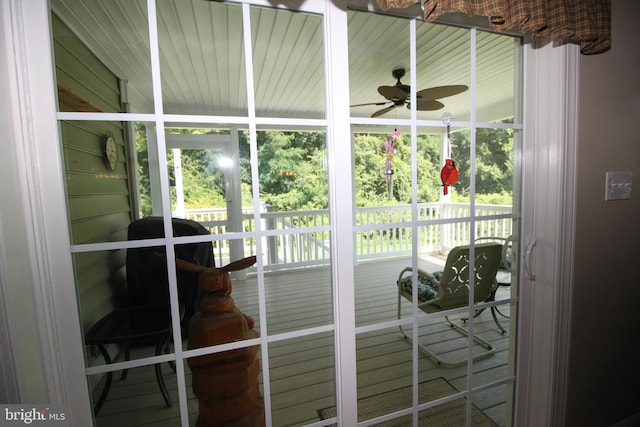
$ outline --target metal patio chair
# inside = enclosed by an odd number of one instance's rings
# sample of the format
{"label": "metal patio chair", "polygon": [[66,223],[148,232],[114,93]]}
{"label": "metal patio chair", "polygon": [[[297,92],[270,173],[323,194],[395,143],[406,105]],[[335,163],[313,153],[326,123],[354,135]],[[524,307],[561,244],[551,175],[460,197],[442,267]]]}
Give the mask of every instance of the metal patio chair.
{"label": "metal patio chair", "polygon": [[[428,314],[469,306],[470,258],[470,246],[457,246],[449,252],[444,269],[441,273],[431,273],[418,269],[417,275],[418,279],[418,308]],[[502,245],[497,243],[482,243],[474,245],[475,257],[473,277],[474,281],[473,303],[477,304],[487,301],[495,291],[498,285],[496,276],[502,257]],[[413,271],[411,267],[406,267],[400,274],[397,282],[398,292],[398,319],[401,319],[401,307],[402,297],[412,302]],[[439,365],[452,367],[461,365],[467,362],[467,358],[456,360],[448,360],[430,350],[424,345],[419,343],[418,347],[421,352],[429,357]],[[474,334],[473,340],[487,350],[474,355],[473,359],[477,360],[491,356],[495,351],[494,345]],[[444,316],[446,320],[454,330],[468,337],[468,330],[451,321],[448,316]],[[400,325],[399,330],[407,341],[412,342],[411,338]]]}

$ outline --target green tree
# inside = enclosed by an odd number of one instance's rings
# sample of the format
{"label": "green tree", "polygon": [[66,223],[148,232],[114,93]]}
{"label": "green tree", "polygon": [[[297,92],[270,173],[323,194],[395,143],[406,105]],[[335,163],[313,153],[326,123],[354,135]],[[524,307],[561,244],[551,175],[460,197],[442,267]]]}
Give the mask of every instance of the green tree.
{"label": "green tree", "polygon": [[[512,157],[513,151],[513,131],[508,129],[486,129],[482,128],[477,130],[476,137],[475,165],[476,169],[476,194],[490,196],[495,199],[496,195],[512,195],[513,163]],[[458,180],[455,186],[456,194],[467,200],[470,194],[470,134],[468,130],[452,133],[451,150],[453,159],[456,161],[459,174]]]}
{"label": "green tree", "polygon": [[[270,204],[278,211],[328,208],[327,157],[325,134],[320,132],[259,131],[257,135],[259,188],[261,202]],[[411,202],[411,137],[405,133],[393,141],[395,152],[392,158],[393,169],[391,194],[389,198],[387,180],[384,173],[387,154],[384,141],[392,135],[380,134],[357,134],[354,138],[354,164],[357,206],[382,205]],[[511,204],[513,164],[512,160],[513,142],[512,131],[507,129],[478,129],[476,139],[476,201],[484,203]],[[217,164],[220,153],[210,150],[183,150],[181,156],[186,208],[225,207],[224,174]],[[418,202],[439,201],[441,192],[440,173],[441,166],[440,135],[418,135],[416,148],[417,156]],[[470,139],[468,130],[452,133],[452,156],[457,163],[460,175],[455,186],[454,200],[469,200]],[[142,125],[137,123],[136,128],[141,203],[143,215],[151,215],[146,133]],[[247,131],[241,131],[239,135],[240,151],[240,171],[243,202],[244,206],[253,204],[249,137]],[[172,203],[175,204],[175,194],[172,153],[168,152],[168,159]],[[205,129],[179,129],[171,132],[196,133],[229,133],[225,131]]]}
{"label": "green tree", "polygon": [[[385,161],[384,148],[384,136],[373,134],[361,134],[356,136],[354,148],[354,159],[356,190],[356,206],[364,206],[384,204],[387,198],[387,183],[384,176]],[[393,164],[398,163],[394,158]]]}
{"label": "green tree", "polygon": [[440,161],[440,136],[436,135],[419,135],[417,138],[417,153],[418,157],[417,161],[418,193],[418,202],[424,203],[429,202],[434,202],[440,199],[441,186],[440,173],[441,168]]}
{"label": "green tree", "polygon": [[[392,164],[394,171],[391,182],[393,187],[392,196],[389,200],[387,193],[387,181],[383,172],[386,165],[385,161],[387,154],[384,141],[391,136],[381,134],[358,134],[355,139],[354,159],[356,186],[356,206],[367,206],[400,203],[410,203],[412,195],[411,188],[411,148],[409,135],[401,135],[393,142],[396,152],[392,159]],[[435,201],[439,199],[439,137],[431,135],[422,135],[417,138],[417,158],[418,202],[424,202]]]}
{"label": "green tree", "polygon": [[262,201],[273,206],[276,211],[326,208],[328,204],[327,190],[326,153],[324,138],[324,134],[318,133],[290,132],[258,132],[258,166],[260,185],[260,197]]}
{"label": "green tree", "polygon": [[135,125],[136,151],[137,155],[137,168],[139,195],[140,208],[142,216],[150,216],[152,213],[152,204],[150,190],[150,181],[149,174],[148,155],[146,131],[146,127],[141,123],[137,122]]}
{"label": "green tree", "polygon": [[[214,206],[220,207],[226,205],[224,190],[224,175],[217,164],[221,154],[210,150],[181,150],[181,155],[183,186],[185,204],[185,208],[190,209],[204,208]],[[170,161],[174,157],[170,153]],[[173,178],[173,170],[169,175]]]}

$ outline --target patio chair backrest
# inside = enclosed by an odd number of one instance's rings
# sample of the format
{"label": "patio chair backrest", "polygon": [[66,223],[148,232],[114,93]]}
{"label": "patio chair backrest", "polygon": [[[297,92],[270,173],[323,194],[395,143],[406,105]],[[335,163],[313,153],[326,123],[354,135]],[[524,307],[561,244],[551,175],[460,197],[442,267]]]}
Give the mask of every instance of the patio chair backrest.
{"label": "patio chair backrest", "polygon": [[[434,303],[442,309],[447,309],[467,306],[469,302],[469,281],[470,247],[466,245],[453,248],[449,253],[441,279],[439,292]],[[502,258],[502,245],[495,243],[475,244],[474,303],[485,301],[497,286],[496,275]]]}

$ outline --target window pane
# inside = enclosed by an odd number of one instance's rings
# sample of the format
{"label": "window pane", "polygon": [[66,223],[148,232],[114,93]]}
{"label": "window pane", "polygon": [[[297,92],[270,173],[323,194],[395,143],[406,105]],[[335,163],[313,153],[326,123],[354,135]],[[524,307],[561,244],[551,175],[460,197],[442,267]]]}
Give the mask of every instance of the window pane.
{"label": "window pane", "polygon": [[462,121],[470,120],[469,112],[471,75],[470,62],[471,55],[470,32],[466,29],[417,21],[416,25],[417,67],[417,79],[418,111],[418,119],[431,120],[440,120],[444,112],[450,113],[455,120]]}
{"label": "window pane", "polygon": [[[359,421],[368,420],[392,412],[412,407],[412,349],[410,345],[402,341],[397,327],[359,334],[357,338],[358,384],[358,407]],[[411,417],[408,417],[408,424],[397,424],[400,425],[411,425]]]}
{"label": "window pane", "polygon": [[[127,305],[128,297],[125,268],[126,260],[126,249],[114,251],[101,251],[82,253],[73,255],[76,274],[76,286],[78,297],[80,318],[83,331],[86,335],[96,323],[115,309]],[[88,344],[85,348],[85,355],[88,366],[107,363],[99,352],[97,347],[89,347],[96,344]],[[102,334],[106,339],[116,334],[116,330],[106,329]],[[113,359],[119,350],[114,346],[113,350],[115,354],[109,355]],[[90,339],[85,337],[85,341],[93,341]],[[117,268],[110,270],[112,266]]]}
{"label": "window pane", "polygon": [[[356,117],[409,118],[409,111],[406,107],[407,88],[395,88],[396,84],[409,85],[409,21],[377,14],[349,11],[349,71],[351,116]],[[393,71],[400,68],[404,73],[400,72],[394,77]]]}
{"label": "window pane", "polygon": [[[498,425],[511,425],[511,406],[513,403],[514,388],[512,383],[491,388],[485,391],[473,394],[473,401],[474,411],[481,410],[483,414],[491,418]],[[471,425],[477,425],[475,423]]]}
{"label": "window pane", "polygon": [[251,12],[255,99],[257,116],[274,117],[325,118],[324,63],[322,17],[278,9],[252,7]]}
{"label": "window pane", "polygon": [[[180,425],[180,407],[178,403],[178,396],[176,376],[169,364],[164,363],[159,366],[171,406],[169,407],[162,393],[156,377],[156,367],[152,365],[132,368],[127,371],[126,378],[122,379],[123,371],[116,371],[112,373],[111,387],[105,401],[95,418],[95,425],[99,427],[106,427],[128,425],[139,425],[148,422],[154,425]],[[94,406],[99,400],[107,380],[107,374],[87,376]]]}
{"label": "window pane", "polygon": [[262,203],[261,227],[269,233],[263,239],[263,255],[266,269],[270,270],[321,265],[328,266],[330,259],[329,220],[328,215],[328,179],[326,137],[324,132],[316,131],[258,131],[257,136],[260,199]]}
{"label": "window pane", "polygon": [[355,233],[355,240],[357,264],[355,270],[356,306],[356,321],[358,326],[392,320],[398,318],[398,309],[395,303],[398,293],[396,283],[403,268],[411,265],[411,254],[414,235],[411,224],[413,214],[411,203],[411,137],[405,128],[399,127],[388,133],[354,133],[354,171],[356,204],[354,223],[358,229]]}
{"label": "window pane", "polygon": [[60,125],[62,139],[70,228],[73,244],[121,241],[127,240],[127,228],[131,220],[134,207],[131,202],[132,189],[128,173],[135,163],[131,158],[127,127],[129,123],[93,121],[63,121]]}
{"label": "window pane", "polygon": [[476,77],[477,90],[476,95],[476,109],[477,115],[476,120],[480,122],[497,122],[514,116],[519,111],[518,98],[519,80],[516,75],[519,70],[516,56],[517,50],[521,48],[520,39],[504,35],[477,31],[476,68],[477,72]]}
{"label": "window pane", "polygon": [[[514,146],[514,133],[512,129],[499,128],[495,129],[487,128],[476,130],[475,166],[476,170],[475,178],[476,192],[476,203],[480,205],[487,204],[511,206],[517,193],[515,189],[514,172],[515,153]],[[468,173],[463,179],[468,179]]]}
{"label": "window pane", "polygon": [[335,339],[333,333],[322,333],[299,338],[281,341],[270,344],[269,349],[269,360],[271,380],[272,415],[273,425],[280,426],[305,425],[319,421],[319,415],[324,408],[334,407],[336,400],[335,366],[334,345]]}
{"label": "window pane", "polygon": [[242,37],[242,8],[238,5],[195,0],[184,0],[179,2],[157,1],[158,25],[158,39],[160,54],[160,66],[162,81],[162,92],[164,112],[171,114],[189,114],[239,116],[245,116],[247,112],[246,79],[244,57],[244,45]]}
{"label": "window pane", "polygon": [[[237,128],[221,129],[175,127],[166,130],[168,176],[170,185],[172,216],[199,221],[213,234],[219,236],[225,233],[255,231],[253,223],[253,204],[251,192],[251,169],[248,136],[246,131]],[[221,242],[215,243],[217,263],[221,265],[242,258],[246,254],[255,253],[255,247],[247,246],[248,253],[239,247],[232,250]]]}
{"label": "window pane", "polygon": [[53,13],[53,22],[56,73],[61,111],[119,112],[128,111],[139,113],[153,113],[153,97],[146,0],[110,0],[102,7],[95,7],[95,2],[79,0],[52,0],[51,5]]}
{"label": "window pane", "polygon": [[[207,354],[188,358],[185,363],[185,378],[189,403],[189,425],[237,425],[257,426],[264,425],[264,399],[262,389],[262,363],[259,345]],[[231,318],[227,316],[211,324],[213,329],[211,335],[215,333],[225,334],[225,330],[236,329],[236,322],[244,322],[240,317]]]}

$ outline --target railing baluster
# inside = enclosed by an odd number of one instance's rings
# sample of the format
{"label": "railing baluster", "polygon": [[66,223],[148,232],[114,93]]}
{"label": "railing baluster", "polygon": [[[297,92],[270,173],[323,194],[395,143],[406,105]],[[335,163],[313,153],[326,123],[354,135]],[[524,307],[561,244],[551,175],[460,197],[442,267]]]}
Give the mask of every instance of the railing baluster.
{"label": "railing baluster", "polygon": [[[412,218],[411,205],[394,205],[396,206],[364,207],[356,209],[356,224],[364,229],[357,232],[357,256],[361,259],[373,258],[380,255],[410,254],[412,249],[412,239],[417,239],[418,250],[424,253],[468,243],[469,237],[507,237],[511,234],[512,218],[494,218],[483,221],[480,217],[510,214],[511,206],[476,205],[476,226],[472,231],[468,221],[420,226],[415,236],[411,227],[395,225],[404,222],[410,222]],[[272,269],[287,266],[316,264],[329,262],[328,238],[330,234],[326,231],[302,231],[308,228],[329,226],[327,210],[288,212],[273,212],[261,209],[262,230],[286,230],[287,234],[265,237],[265,266]],[[458,203],[424,203],[417,206],[417,220],[421,222],[445,218],[454,219],[471,217],[468,204]],[[215,235],[222,236],[227,232],[227,212],[225,208],[185,210],[182,217],[198,221]],[[255,231],[252,209],[246,207],[243,211],[243,231]],[[229,241],[217,239],[214,244],[218,258],[229,257]],[[255,238],[245,238],[244,242],[245,252],[256,254]],[[378,227],[367,231],[367,226]]]}

